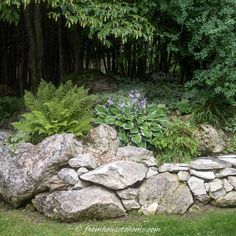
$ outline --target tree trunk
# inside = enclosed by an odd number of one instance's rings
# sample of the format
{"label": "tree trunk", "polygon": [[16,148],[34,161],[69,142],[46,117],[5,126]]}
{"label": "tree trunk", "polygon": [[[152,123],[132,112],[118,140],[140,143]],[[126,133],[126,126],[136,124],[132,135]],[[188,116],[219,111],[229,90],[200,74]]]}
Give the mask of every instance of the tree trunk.
{"label": "tree trunk", "polygon": [[42,70],[43,48],[43,38],[41,20],[41,5],[38,3],[31,2],[31,3],[24,11],[25,24],[26,30],[28,37],[29,50],[28,51],[28,65],[30,73],[31,86],[31,90],[35,93],[42,77]]}

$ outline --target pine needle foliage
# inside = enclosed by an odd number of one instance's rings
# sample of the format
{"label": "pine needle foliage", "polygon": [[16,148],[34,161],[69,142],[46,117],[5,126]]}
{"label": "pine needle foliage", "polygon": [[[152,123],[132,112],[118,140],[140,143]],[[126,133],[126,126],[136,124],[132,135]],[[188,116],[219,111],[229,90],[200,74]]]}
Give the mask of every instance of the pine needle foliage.
{"label": "pine needle foliage", "polygon": [[20,135],[20,141],[28,141],[36,143],[48,136],[59,133],[72,133],[79,137],[83,136],[90,129],[93,118],[93,113],[92,109],[94,105],[96,97],[93,95],[88,95],[88,91],[82,87],[74,86],[70,80],[65,84],[61,84],[58,88],[51,84],[41,80],[36,96],[27,90],[24,97],[26,107],[29,111],[27,113],[23,114],[21,120],[12,124]]}

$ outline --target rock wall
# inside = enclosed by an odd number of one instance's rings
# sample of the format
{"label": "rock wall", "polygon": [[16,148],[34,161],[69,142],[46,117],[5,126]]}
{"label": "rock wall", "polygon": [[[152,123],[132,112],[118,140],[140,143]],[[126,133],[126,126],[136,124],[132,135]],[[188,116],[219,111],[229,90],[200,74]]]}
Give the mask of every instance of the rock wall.
{"label": "rock wall", "polygon": [[157,167],[153,153],[145,149],[129,146],[120,148],[116,131],[107,125],[102,125],[92,130],[83,144],[75,139],[72,134],[53,135],[37,145],[25,144],[19,145],[13,153],[3,144],[0,149],[0,195],[3,200],[17,207],[31,201],[37,210],[48,217],[68,221],[76,221],[82,219],[102,219],[119,217],[124,215],[131,210],[135,209],[147,214],[165,213],[184,214],[195,203],[210,204],[220,207],[236,207],[236,155],[230,155],[214,157],[203,157],[195,159],[190,164],[176,163],[166,163]]}

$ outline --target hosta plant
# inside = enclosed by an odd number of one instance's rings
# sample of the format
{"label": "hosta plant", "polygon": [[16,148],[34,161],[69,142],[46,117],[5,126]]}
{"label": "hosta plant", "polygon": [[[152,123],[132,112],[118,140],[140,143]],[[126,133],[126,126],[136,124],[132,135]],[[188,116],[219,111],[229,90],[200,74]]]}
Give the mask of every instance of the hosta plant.
{"label": "hosta plant", "polygon": [[97,105],[95,109],[97,118],[96,121],[98,124],[105,123],[114,126],[119,132],[119,138],[122,145],[133,145],[146,148],[147,146],[151,146],[152,140],[162,132],[163,128],[167,125],[168,121],[167,116],[167,108],[163,105],[156,105],[148,104],[146,98],[141,97],[140,93],[136,91],[131,91],[128,98],[120,98],[122,99],[112,98],[108,99],[107,104],[103,105]]}

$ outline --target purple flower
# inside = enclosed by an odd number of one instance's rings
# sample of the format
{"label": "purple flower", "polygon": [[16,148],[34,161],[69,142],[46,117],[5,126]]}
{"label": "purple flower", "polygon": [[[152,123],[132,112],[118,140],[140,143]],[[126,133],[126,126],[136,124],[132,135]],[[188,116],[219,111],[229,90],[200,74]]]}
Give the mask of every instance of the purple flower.
{"label": "purple flower", "polygon": [[139,98],[140,98],[141,95],[140,94],[137,90],[134,91],[132,90],[129,95],[130,98],[132,103],[137,103]]}
{"label": "purple flower", "polygon": [[147,104],[147,100],[148,99],[144,98],[138,103],[140,104],[138,104],[141,109],[145,109]]}
{"label": "purple flower", "polygon": [[108,107],[109,105],[110,107],[113,103],[113,101],[111,97],[107,100]]}

